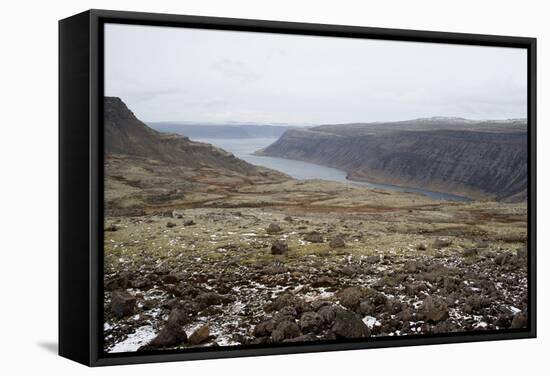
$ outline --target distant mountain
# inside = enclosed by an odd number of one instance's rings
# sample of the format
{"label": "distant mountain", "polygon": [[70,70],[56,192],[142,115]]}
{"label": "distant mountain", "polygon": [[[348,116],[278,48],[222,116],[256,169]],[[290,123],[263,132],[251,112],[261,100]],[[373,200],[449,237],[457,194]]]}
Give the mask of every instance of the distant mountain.
{"label": "distant mountain", "polygon": [[326,125],[305,129],[287,131],[274,143],[257,154],[311,162],[346,170],[350,179],[417,187],[469,196],[475,198],[484,198],[519,201],[526,198],[527,178],[527,136],[525,119],[518,119],[499,121],[478,121],[456,118],[437,117],[390,123],[367,123]]}
{"label": "distant mountain", "polygon": [[236,157],[232,154],[208,144],[191,141],[189,138],[174,134],[162,133],[152,129],[139,120],[135,116],[127,107],[120,98],[112,97],[104,97],[104,144],[106,153],[126,155],[161,161],[185,167],[200,167],[204,166],[223,169],[244,174],[258,174],[258,168]]}
{"label": "distant mountain", "polygon": [[172,122],[152,122],[147,124],[156,131],[173,133],[186,136],[190,138],[229,138],[233,139],[254,138],[278,138],[287,130],[297,128],[292,126],[276,125],[244,124],[235,124],[231,123],[225,124],[195,124]]}

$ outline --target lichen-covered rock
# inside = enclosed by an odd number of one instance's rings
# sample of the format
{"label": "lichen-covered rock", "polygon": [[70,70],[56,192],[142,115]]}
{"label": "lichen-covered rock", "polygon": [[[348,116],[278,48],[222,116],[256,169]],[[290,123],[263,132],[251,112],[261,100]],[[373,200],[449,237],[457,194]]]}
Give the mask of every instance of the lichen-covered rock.
{"label": "lichen-covered rock", "polygon": [[286,254],[289,250],[288,244],[283,240],[275,240],[272,244],[271,249],[271,253],[275,255],[279,255]]}
{"label": "lichen-covered rock", "polygon": [[272,223],[267,227],[266,232],[269,234],[278,234],[282,232],[282,229],[280,225],[276,223]]}

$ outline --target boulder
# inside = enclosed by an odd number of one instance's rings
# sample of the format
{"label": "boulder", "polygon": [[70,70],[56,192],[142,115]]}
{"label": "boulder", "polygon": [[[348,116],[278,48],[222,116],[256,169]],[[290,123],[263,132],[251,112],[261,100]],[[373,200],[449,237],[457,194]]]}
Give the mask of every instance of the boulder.
{"label": "boulder", "polygon": [[385,306],[388,301],[388,297],[385,294],[381,293],[377,293],[372,297],[372,301],[375,306]]}
{"label": "boulder", "polygon": [[276,326],[276,322],[274,320],[270,319],[266,321],[264,321],[255,326],[253,330],[253,336],[257,337],[261,337],[270,336]]}
{"label": "boulder", "polygon": [[356,338],[365,338],[370,336],[370,330],[366,324],[354,313],[348,310],[343,309],[339,308],[341,309],[336,309],[334,323],[330,331],[335,334],[336,338],[347,338],[351,339]]}
{"label": "boulder", "polygon": [[320,308],[317,312],[321,319],[323,325],[328,325],[326,326],[332,325],[335,319],[336,315],[336,306],[329,305],[325,305]]}
{"label": "boulder", "polygon": [[134,284],[130,282],[130,281],[127,277],[123,276],[119,276],[119,277],[110,278],[105,280],[105,290],[110,291],[116,290],[119,289],[126,289],[132,287]]}
{"label": "boulder", "polygon": [[337,236],[330,240],[329,244],[330,248],[344,248],[345,246],[345,242],[343,237],[341,236]]}
{"label": "boulder", "polygon": [[477,311],[483,308],[489,307],[491,304],[491,299],[487,297],[476,294],[475,294],[466,298],[465,303],[465,311],[470,311],[470,313],[473,311]]}
{"label": "boulder", "polygon": [[276,240],[272,243],[271,250],[271,254],[276,255],[280,255],[285,254],[287,253],[289,249],[287,243],[283,240]]}
{"label": "boulder", "polygon": [[177,284],[179,281],[178,277],[172,274],[168,274],[168,275],[162,277],[163,282],[166,284]]}
{"label": "boulder", "polygon": [[420,251],[424,251],[428,248],[427,247],[424,243],[420,243],[415,246],[415,249]]}
{"label": "boulder", "polygon": [[267,304],[263,309],[267,312],[281,311],[286,307],[290,307],[294,309],[298,314],[309,310],[307,303],[303,300],[289,293],[285,293],[280,295],[272,302]]}
{"label": "boulder", "polygon": [[282,232],[282,228],[276,223],[272,223],[267,227],[266,232],[269,234],[278,234]]}
{"label": "boulder", "polygon": [[167,323],[150,343],[142,348],[142,350],[149,349],[172,347],[177,346],[183,343],[187,340],[187,336],[185,332],[181,326],[173,323]]}
{"label": "boulder", "polygon": [[192,313],[184,309],[180,308],[174,308],[170,313],[170,314],[167,320],[167,324],[169,325],[178,326],[182,326],[188,323],[192,317]]}
{"label": "boulder", "polygon": [[153,287],[153,282],[147,278],[145,277],[139,277],[134,281],[132,282],[132,286],[143,291],[149,290],[149,289]]}
{"label": "boulder", "polygon": [[183,222],[183,225],[186,226],[191,226],[195,225],[195,224],[194,220],[190,219],[191,220],[187,220]]}
{"label": "boulder", "polygon": [[410,273],[415,273],[419,271],[420,267],[420,263],[414,260],[409,260],[404,262],[404,268],[405,272]]}
{"label": "boulder", "polygon": [[419,281],[415,281],[411,283],[410,283],[405,286],[407,294],[411,295],[412,296],[418,295],[420,292],[425,291],[429,288],[428,287],[425,282]]}
{"label": "boulder", "polygon": [[300,328],[302,333],[319,332],[322,328],[323,319],[318,313],[314,312],[305,312],[302,316],[300,320]]}
{"label": "boulder", "polygon": [[159,216],[163,217],[172,218],[174,215],[173,211],[169,210],[166,211],[158,213],[159,215]]}
{"label": "boulder", "polygon": [[360,287],[350,287],[344,289],[337,292],[336,296],[339,300],[339,303],[344,307],[348,308],[352,310],[356,310],[359,306],[363,298],[367,296],[369,292],[368,289]]}
{"label": "boulder", "polygon": [[377,308],[368,301],[364,301],[360,303],[359,309],[359,313],[364,316],[371,316],[375,313],[376,309]]}
{"label": "boulder", "polygon": [[435,240],[433,244],[433,248],[438,249],[444,248],[449,246],[453,243],[450,240],[442,238],[439,238]]}
{"label": "boulder", "polygon": [[188,339],[188,343],[192,345],[198,345],[205,342],[210,338],[210,334],[209,327],[208,325],[204,325],[197,329],[190,335]]}
{"label": "boulder", "polygon": [[284,340],[291,339],[297,337],[301,335],[299,325],[292,321],[286,320],[278,324],[275,330],[271,333],[271,337],[272,341],[276,343],[281,342]]}
{"label": "boulder", "polygon": [[124,317],[133,314],[136,306],[136,298],[130,294],[124,291],[117,291],[112,293],[111,300],[111,311],[118,317]]}
{"label": "boulder", "polygon": [[404,322],[408,322],[413,320],[414,317],[413,314],[412,310],[409,308],[405,308],[398,313],[397,316],[398,319]]}
{"label": "boulder", "polygon": [[333,304],[330,301],[326,300],[319,299],[310,303],[312,311],[318,311],[321,307],[325,306],[329,306]]}
{"label": "boulder", "polygon": [[422,307],[423,312],[426,320],[436,323],[440,321],[446,320],[449,316],[448,306],[443,300],[430,296],[428,296],[424,301]]}
{"label": "boulder", "polygon": [[323,236],[319,233],[316,231],[312,231],[314,232],[311,232],[304,237],[303,240],[313,243],[323,243],[324,241]]}
{"label": "boulder", "polygon": [[[276,313],[273,315],[272,320],[273,320],[277,323],[278,323],[285,320],[289,320],[294,321],[297,316],[299,316],[296,308],[292,305],[287,305],[282,308]],[[304,305],[304,309],[306,308]]]}
{"label": "boulder", "polygon": [[166,227],[171,228],[176,227],[176,224],[172,222],[167,222],[166,225]]}

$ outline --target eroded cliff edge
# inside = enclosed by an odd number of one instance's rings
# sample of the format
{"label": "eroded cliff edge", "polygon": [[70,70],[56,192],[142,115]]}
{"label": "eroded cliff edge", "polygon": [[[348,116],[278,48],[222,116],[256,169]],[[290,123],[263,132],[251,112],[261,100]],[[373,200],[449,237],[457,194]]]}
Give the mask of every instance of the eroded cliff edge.
{"label": "eroded cliff edge", "polygon": [[525,200],[527,181],[527,133],[525,120],[489,121],[478,122],[464,119],[444,118],[432,118],[390,123],[326,125],[312,128],[286,131],[275,143],[257,153],[263,155],[306,161],[341,169],[347,171],[349,179],[423,188],[468,196],[477,199],[491,199],[511,201]]}

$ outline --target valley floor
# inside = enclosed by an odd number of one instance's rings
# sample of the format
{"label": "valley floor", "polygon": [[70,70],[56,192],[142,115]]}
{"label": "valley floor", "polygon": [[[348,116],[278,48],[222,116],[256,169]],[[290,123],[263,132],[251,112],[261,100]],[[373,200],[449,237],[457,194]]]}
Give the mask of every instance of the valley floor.
{"label": "valley floor", "polygon": [[249,344],[340,340],[358,338],[521,328],[527,326],[527,228],[526,205],[489,202],[454,203],[434,201],[418,195],[400,192],[387,192],[320,181],[280,180],[264,184],[229,184],[203,180],[209,187],[176,203],[168,202],[128,216],[113,212],[106,217],[104,246],[105,264],[104,349],[108,352]]}

